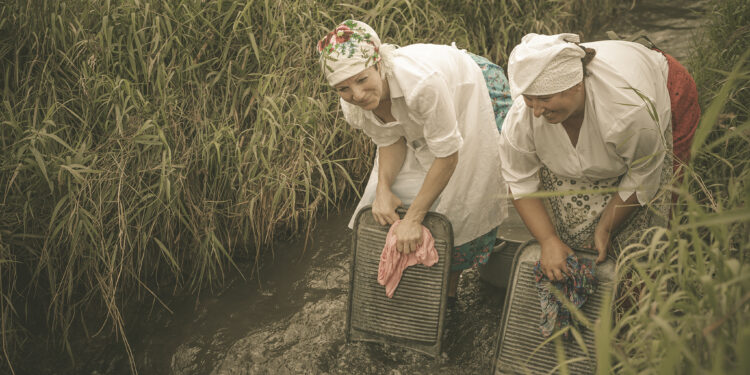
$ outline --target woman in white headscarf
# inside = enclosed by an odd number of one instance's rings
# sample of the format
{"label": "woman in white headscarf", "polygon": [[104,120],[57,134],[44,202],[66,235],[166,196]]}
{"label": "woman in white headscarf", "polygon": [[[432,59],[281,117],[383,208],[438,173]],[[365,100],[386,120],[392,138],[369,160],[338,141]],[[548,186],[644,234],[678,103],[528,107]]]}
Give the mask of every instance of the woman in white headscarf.
{"label": "woman in white headscarf", "polygon": [[501,68],[483,58],[452,46],[424,44],[416,44],[398,48],[381,42],[374,30],[360,21],[348,20],[339,25],[318,43],[322,67],[328,82],[340,96],[340,103],[347,122],[353,127],[361,130],[377,144],[377,157],[368,183],[356,212],[371,203],[374,218],[382,225],[390,225],[400,218],[394,210],[401,205],[409,205],[405,215],[395,232],[398,240],[397,249],[405,253],[415,250],[421,241],[421,223],[429,209],[444,214],[451,221],[454,231],[454,247],[448,295],[455,298],[458,277],[463,269],[486,262],[495,240],[497,228],[507,215],[503,191],[507,190],[500,175],[499,134],[499,129],[510,103],[509,89]]}
{"label": "woman in white headscarf", "polygon": [[[551,280],[563,280],[569,273],[565,259],[573,253],[570,247],[593,247],[599,252],[598,262],[604,261],[613,242],[620,248],[646,227],[666,224],[671,196],[662,189],[673,177],[673,156],[687,163],[690,143],[700,114],[694,82],[683,66],[670,56],[637,43],[622,41],[604,41],[579,44],[578,36],[573,34],[544,35],[527,34],[510,54],[508,67],[513,103],[503,125],[500,143],[503,175],[509,186],[516,209],[542,248],[540,261],[543,273]],[[532,194],[540,191],[559,192],[544,200]],[[651,210],[643,206],[653,202]]]}

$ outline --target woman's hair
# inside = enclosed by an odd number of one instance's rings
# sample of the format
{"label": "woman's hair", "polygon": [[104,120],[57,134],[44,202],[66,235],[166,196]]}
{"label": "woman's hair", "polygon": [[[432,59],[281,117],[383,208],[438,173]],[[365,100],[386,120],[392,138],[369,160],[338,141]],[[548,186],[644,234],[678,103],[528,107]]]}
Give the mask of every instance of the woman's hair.
{"label": "woman's hair", "polygon": [[596,54],[596,50],[595,49],[582,46],[580,43],[574,43],[577,45],[585,52],[585,56],[581,59],[583,67],[583,72],[584,76],[588,76],[588,72],[586,67],[594,58]]}

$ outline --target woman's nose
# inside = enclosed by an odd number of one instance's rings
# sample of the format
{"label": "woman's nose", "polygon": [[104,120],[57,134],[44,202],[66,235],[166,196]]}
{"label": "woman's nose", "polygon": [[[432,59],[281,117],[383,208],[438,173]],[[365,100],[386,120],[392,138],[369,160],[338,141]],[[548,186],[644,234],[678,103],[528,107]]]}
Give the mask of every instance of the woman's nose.
{"label": "woman's nose", "polygon": [[364,91],[358,88],[353,87],[352,90],[352,99],[356,102],[361,101],[362,97],[363,97]]}
{"label": "woman's nose", "polygon": [[537,100],[536,99],[532,101],[532,105],[533,111],[534,116],[538,118],[539,117],[543,114],[544,110],[541,103]]}

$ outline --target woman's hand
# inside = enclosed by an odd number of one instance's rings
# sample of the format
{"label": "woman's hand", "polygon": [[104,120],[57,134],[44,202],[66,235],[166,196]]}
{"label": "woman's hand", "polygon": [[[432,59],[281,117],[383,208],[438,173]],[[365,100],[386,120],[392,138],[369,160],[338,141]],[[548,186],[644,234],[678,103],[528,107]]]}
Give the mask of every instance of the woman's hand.
{"label": "woman's hand", "polygon": [[[445,157],[437,157],[430,167],[420,189],[395,232],[397,236],[397,250],[406,254],[416,250],[422,242],[422,223],[430,208],[440,195],[452,176],[458,161],[458,152]],[[454,204],[461,204],[457,202]]]}
{"label": "woman's hand", "polygon": [[540,263],[542,271],[550,281],[563,281],[570,272],[567,266],[567,256],[573,253],[572,249],[562,242],[556,234],[553,224],[545,209],[543,201],[539,198],[534,198],[529,197],[513,200],[513,203],[528,229],[541,245]]}
{"label": "woman's hand", "polygon": [[598,251],[598,256],[595,262],[600,263],[606,260],[612,237],[612,233],[617,231],[618,229],[632,213],[636,211],[639,206],[636,193],[632,193],[624,202],[621,198],[619,193],[614,193],[602,212],[594,233],[594,248]]}
{"label": "woman's hand", "polygon": [[567,266],[567,256],[573,253],[572,249],[563,243],[560,239],[555,236],[545,241],[540,243],[541,247],[541,253],[540,260],[542,272],[552,281],[563,281],[568,276],[570,276],[570,271]]}
{"label": "woman's hand", "polygon": [[388,189],[378,189],[375,199],[372,206],[372,213],[375,220],[381,225],[388,225],[392,224],[400,218],[398,214],[395,212],[396,208],[402,205],[402,201]]}
{"label": "woman's hand", "polygon": [[594,248],[597,250],[598,254],[596,261],[597,264],[601,263],[605,261],[607,257],[607,253],[609,249],[611,234],[604,224],[600,221],[597,225],[595,229],[594,236]]}
{"label": "woman's hand", "polygon": [[404,219],[399,224],[395,231],[395,233],[397,240],[397,250],[404,254],[408,254],[417,250],[422,241],[422,224],[416,221],[408,219]]}

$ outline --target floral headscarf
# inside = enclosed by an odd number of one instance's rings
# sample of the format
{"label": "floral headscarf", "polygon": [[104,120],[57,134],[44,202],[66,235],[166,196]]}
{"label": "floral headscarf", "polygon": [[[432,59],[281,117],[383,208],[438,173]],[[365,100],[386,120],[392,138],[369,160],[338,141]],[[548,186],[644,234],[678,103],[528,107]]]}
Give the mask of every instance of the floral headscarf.
{"label": "floral headscarf", "polygon": [[352,20],[346,20],[318,42],[317,47],[320,57],[322,68],[330,85],[333,86],[357,74],[380,61],[382,57],[380,52],[381,42],[378,36],[370,26],[360,21]]}

